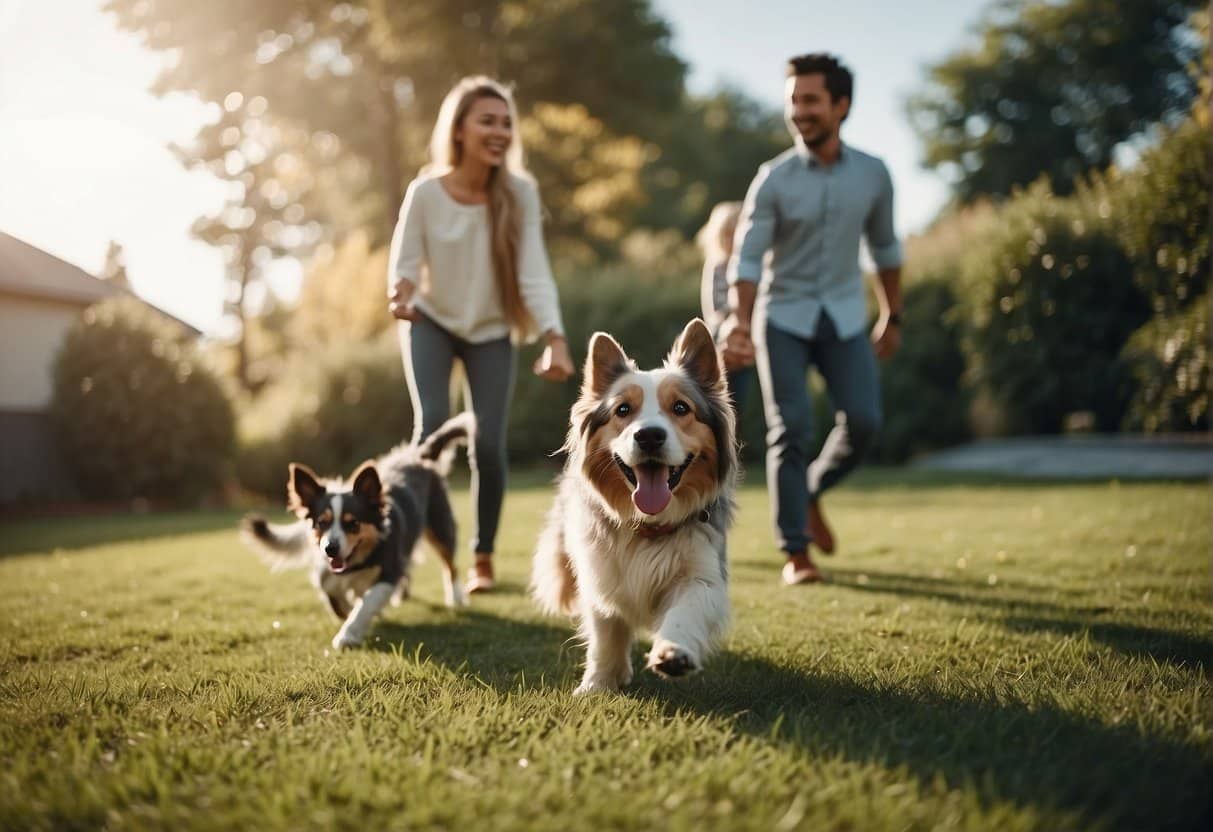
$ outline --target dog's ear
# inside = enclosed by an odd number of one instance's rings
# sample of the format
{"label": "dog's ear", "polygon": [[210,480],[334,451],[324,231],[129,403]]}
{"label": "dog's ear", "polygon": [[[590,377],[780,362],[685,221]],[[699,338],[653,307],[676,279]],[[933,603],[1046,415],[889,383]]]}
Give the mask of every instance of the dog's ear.
{"label": "dog's ear", "polygon": [[368,460],[361,465],[352,476],[352,491],[356,494],[373,503],[381,502],[382,495],[382,485],[378,470],[372,460]]}
{"label": "dog's ear", "polygon": [[325,491],[316,474],[305,465],[294,463],[289,463],[289,476],[287,485],[288,503],[288,509],[292,511],[301,519],[309,517],[311,504]]}
{"label": "dog's ear", "polygon": [[705,323],[698,317],[688,323],[674,344],[667,361],[682,368],[703,390],[710,392],[720,392],[724,381],[724,376],[717,348]]}
{"label": "dog's ear", "polygon": [[630,360],[619,343],[606,332],[595,332],[590,340],[584,371],[584,380],[582,390],[582,397],[600,398],[617,378],[633,369]]}

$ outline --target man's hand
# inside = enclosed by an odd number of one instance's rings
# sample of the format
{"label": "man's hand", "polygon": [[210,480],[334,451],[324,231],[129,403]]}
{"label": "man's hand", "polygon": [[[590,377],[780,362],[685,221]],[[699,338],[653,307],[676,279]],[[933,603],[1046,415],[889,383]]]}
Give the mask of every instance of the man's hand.
{"label": "man's hand", "polygon": [[746,367],[751,366],[755,363],[756,352],[749,326],[741,322],[736,313],[730,313],[725,319],[718,333],[718,343],[721,349],[726,370],[730,372]]}
{"label": "man's hand", "polygon": [[880,317],[873,329],[871,336],[876,356],[880,359],[885,360],[893,357],[899,350],[902,342],[902,334],[900,322],[891,320],[889,315],[885,314]]}
{"label": "man's hand", "polygon": [[388,293],[389,302],[388,309],[396,319],[414,322],[418,321],[420,315],[413,302],[412,298],[416,287],[408,280],[400,279]]}
{"label": "man's hand", "polygon": [[538,376],[546,380],[556,382],[563,382],[573,375],[574,368],[568,348],[567,341],[563,335],[552,333],[548,337],[543,353],[536,360],[533,365],[533,372]]}

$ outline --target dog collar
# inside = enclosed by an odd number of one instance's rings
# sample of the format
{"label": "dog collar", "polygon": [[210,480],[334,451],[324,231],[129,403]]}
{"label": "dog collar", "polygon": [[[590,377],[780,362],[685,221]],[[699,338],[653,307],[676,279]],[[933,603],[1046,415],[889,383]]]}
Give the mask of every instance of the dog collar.
{"label": "dog collar", "polygon": [[650,524],[640,523],[632,527],[634,532],[638,537],[649,539],[667,536],[695,522],[705,523],[710,521],[711,515],[707,509],[703,509],[694,517],[679,523],[659,524]]}

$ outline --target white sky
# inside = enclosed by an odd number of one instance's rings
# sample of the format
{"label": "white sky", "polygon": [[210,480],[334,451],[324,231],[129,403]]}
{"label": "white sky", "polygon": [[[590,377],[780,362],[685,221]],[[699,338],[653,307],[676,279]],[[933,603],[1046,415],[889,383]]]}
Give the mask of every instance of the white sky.
{"label": "white sky", "polygon": [[[220,332],[223,266],[219,252],[189,238],[192,220],[221,207],[224,188],[207,175],[187,172],[165,147],[169,142],[188,140],[205,118],[205,108],[185,95],[159,99],[147,93],[161,59],[118,31],[100,9],[100,0],[0,0],[0,229],[95,273],[112,238],[124,246],[129,277],[138,294],[212,335]],[[852,0],[845,4],[782,0],[654,0],[655,8],[674,25],[676,52],[691,65],[691,90],[703,93],[725,79],[773,107],[781,106],[783,61],[792,54],[823,49],[840,53],[856,73],[856,101],[843,138],[886,159],[898,190],[897,225],[902,234],[923,228],[947,198],[944,183],[916,166],[920,150],[905,119],[903,99],[922,79],[921,67],[964,44],[966,29],[977,20],[986,0],[934,0],[930,4],[891,0]],[[274,273],[275,287],[288,294],[298,284],[299,266],[286,263]]]}

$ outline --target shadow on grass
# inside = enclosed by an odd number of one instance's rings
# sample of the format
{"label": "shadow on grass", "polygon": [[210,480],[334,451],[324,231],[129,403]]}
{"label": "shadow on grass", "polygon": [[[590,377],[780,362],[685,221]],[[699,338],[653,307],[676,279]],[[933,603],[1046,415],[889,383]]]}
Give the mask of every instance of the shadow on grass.
{"label": "shadow on grass", "polygon": [[[50,517],[25,519],[9,515],[0,519],[0,557],[21,554],[80,549],[103,545],[226,530],[233,531],[233,539],[243,512],[227,510],[208,511],[180,511],[145,514],[122,513],[83,517]],[[289,517],[282,515],[282,522],[289,522]]]}
{"label": "shadow on grass", "polygon": [[[1150,736],[1133,725],[1112,725],[1065,710],[1046,696],[1027,704],[976,692],[963,698],[940,692],[930,679],[902,688],[838,675],[797,672],[751,655],[729,652],[716,658],[703,675],[667,683],[644,671],[636,655],[637,680],[623,694],[653,703],[669,717],[702,715],[758,740],[795,748],[810,761],[831,758],[906,770],[928,790],[943,780],[948,788],[973,788],[988,807],[1001,802],[1075,814],[1083,822],[1135,828],[1206,828],[1213,815],[1208,788],[1213,766],[1199,748],[1168,737]],[[520,621],[477,610],[464,610],[453,621],[411,625],[380,621],[374,648],[415,654],[461,673],[468,673],[502,693],[525,690],[541,694],[573,687],[584,655],[567,625]]]}
{"label": "shadow on grass", "polygon": [[1105,606],[1070,606],[995,593],[978,584],[917,576],[834,568],[830,570],[831,583],[859,591],[989,608],[999,617],[991,620],[1017,632],[1026,633],[1043,631],[1068,636],[1087,634],[1095,641],[1129,655],[1148,657],[1159,662],[1196,667],[1213,668],[1213,636],[1204,638],[1190,634],[1125,623],[1101,621],[1097,618],[1112,609]]}
{"label": "shadow on grass", "polygon": [[1067,636],[1089,635],[1091,639],[1124,653],[1153,659],[1158,662],[1187,666],[1192,669],[1213,668],[1213,639],[1196,637],[1188,634],[1136,625],[1085,620],[1069,621],[1043,617],[1021,617],[1011,616],[999,622],[1009,629],[1021,632],[1037,632],[1044,631]]}
{"label": "shadow on grass", "polygon": [[433,661],[455,671],[470,674],[500,690],[538,689],[574,683],[583,652],[571,639],[573,632],[571,626],[521,621],[474,609],[463,609],[449,622],[407,624],[379,619],[373,633],[379,638],[371,643],[373,649],[395,651]]}
{"label": "shadow on grass", "polygon": [[1038,703],[1009,702],[978,694],[963,699],[933,690],[929,680],[915,689],[885,687],[835,675],[800,674],[755,657],[726,653],[713,662],[704,675],[680,684],[666,684],[644,674],[628,695],[656,701],[669,717],[688,712],[726,720],[742,733],[800,750],[810,762],[827,757],[908,770],[928,790],[942,778],[949,788],[973,787],[985,806],[1008,801],[1020,806],[1076,813],[1086,823],[1103,823],[1126,828],[1209,828],[1213,810],[1208,788],[1213,766],[1199,748],[1165,737],[1150,736],[1129,725],[1108,725],[1065,710],[1047,701]]}

